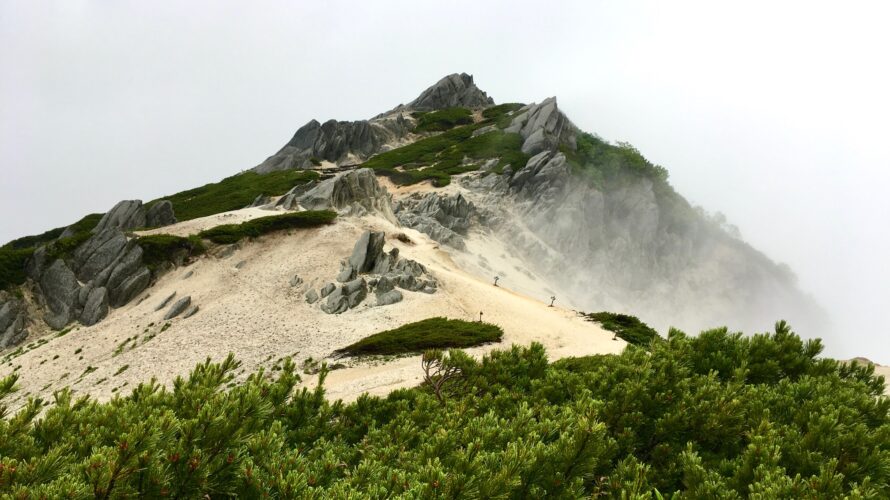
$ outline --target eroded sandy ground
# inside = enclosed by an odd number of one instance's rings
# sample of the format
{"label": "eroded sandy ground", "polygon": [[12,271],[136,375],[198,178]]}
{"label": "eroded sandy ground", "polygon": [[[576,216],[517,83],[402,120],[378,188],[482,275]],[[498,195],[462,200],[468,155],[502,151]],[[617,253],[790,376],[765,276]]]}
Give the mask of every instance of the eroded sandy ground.
{"label": "eroded sandy ground", "polygon": [[[544,344],[552,358],[621,352],[625,344],[596,325],[581,319],[571,310],[554,307],[470,275],[455,264],[450,255],[424,235],[375,217],[340,217],[335,224],[321,228],[268,235],[251,242],[242,242],[241,248],[226,258],[207,256],[167,274],[127,306],[113,310],[105,320],[91,327],[77,326],[62,338],[49,333],[45,343],[0,366],[0,377],[19,367],[21,389],[11,406],[20,405],[27,396],[51,397],[52,392],[66,386],[104,401],[152,378],[166,385],[208,357],[219,361],[232,351],[243,364],[240,379],[261,367],[271,368],[279,359],[290,355],[299,365],[306,359],[323,360],[335,350],[374,333],[434,316],[476,320],[483,311],[485,321],[500,325],[506,333],[502,343],[468,350],[478,357],[492,349],[537,341]],[[405,291],[403,302],[383,307],[371,307],[368,301],[340,315],[328,315],[303,299],[309,287],[317,289],[336,278],[340,260],[348,257],[356,240],[365,229],[382,230],[388,234],[385,250],[398,246],[401,255],[425,264],[439,282],[439,291],[432,295]],[[418,355],[384,362],[350,362],[351,366],[331,372],[326,383],[330,398],[352,400],[364,392],[378,395],[419,383],[421,373]],[[276,213],[254,207],[181,223],[154,231],[185,236],[219,224],[234,223]],[[177,299],[188,295],[201,309],[193,317],[162,320],[167,308],[155,310],[158,304],[175,291]],[[407,244],[393,238],[398,231],[408,235],[414,244]],[[289,282],[297,274],[305,281],[302,286],[292,287]],[[304,384],[314,384],[314,376],[304,376]]]}

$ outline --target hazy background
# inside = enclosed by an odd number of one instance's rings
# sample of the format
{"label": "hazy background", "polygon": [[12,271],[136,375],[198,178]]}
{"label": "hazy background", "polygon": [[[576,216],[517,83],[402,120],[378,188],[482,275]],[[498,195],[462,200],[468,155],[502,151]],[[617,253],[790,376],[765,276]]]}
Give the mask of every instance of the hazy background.
{"label": "hazy background", "polygon": [[890,197],[890,128],[889,9],[884,2],[743,2],[575,2],[553,7],[541,2],[99,2],[2,2],[0,9],[0,242],[74,222],[87,212],[102,212],[123,198],[151,199],[219,179],[257,164],[281,147],[299,126],[312,118],[362,119],[408,101],[445,74],[464,71],[475,75],[477,84],[498,102],[538,101],[553,94],[576,124],[607,139],[631,141],[652,161],[669,168],[672,184],[693,203],[726,214],[748,241],[777,261],[787,262],[834,318],[835,336],[828,339],[830,355],[862,355],[890,364],[890,264]]}

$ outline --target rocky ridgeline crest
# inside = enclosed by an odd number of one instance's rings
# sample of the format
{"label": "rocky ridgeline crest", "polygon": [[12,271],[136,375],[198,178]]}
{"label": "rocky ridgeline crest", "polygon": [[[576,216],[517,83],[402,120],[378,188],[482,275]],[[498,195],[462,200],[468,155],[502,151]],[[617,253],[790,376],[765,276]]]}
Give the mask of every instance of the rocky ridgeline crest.
{"label": "rocky ridgeline crest", "polygon": [[363,168],[340,173],[331,178],[319,182],[314,181],[294,187],[275,202],[264,207],[288,210],[334,210],[343,215],[361,216],[371,214],[378,215],[391,222],[397,222],[392,207],[392,195],[380,185],[372,169]]}
{"label": "rocky ridgeline crest", "polygon": [[555,97],[550,97],[538,104],[528,105],[518,111],[510,124],[504,131],[510,133],[519,133],[524,141],[521,148],[524,153],[533,155],[546,150],[556,151],[560,145],[565,145],[574,150],[576,146],[576,139],[577,129],[566,116],[558,108]]}
{"label": "rocky ridgeline crest", "polygon": [[455,73],[442,78],[435,84],[421,93],[416,99],[407,104],[404,108],[419,111],[429,111],[454,107],[475,108],[481,108],[494,105],[494,100],[475,85],[473,76],[465,73],[459,74]]}
{"label": "rocky ridgeline crest", "polygon": [[372,292],[375,297],[375,306],[382,306],[399,302],[404,298],[399,288],[403,290],[428,293],[436,293],[437,283],[422,264],[412,260],[401,258],[396,247],[384,253],[385,233],[365,231],[356,243],[350,257],[341,263],[341,270],[336,279],[340,284],[328,283],[317,292],[311,288],[305,295],[307,303],[313,304],[325,298],[319,307],[328,314],[338,314],[359,306]]}
{"label": "rocky ridgeline crest", "polygon": [[290,169],[310,169],[317,161],[324,160],[340,165],[361,163],[375,154],[385,151],[410,137],[414,124],[406,115],[412,111],[428,111],[453,107],[481,108],[493,105],[495,101],[476,86],[471,75],[464,73],[444,77],[407,105],[401,105],[370,120],[350,121],[329,120],[323,123],[313,119],[298,129],[294,135],[280,150],[252,169],[259,173]]}

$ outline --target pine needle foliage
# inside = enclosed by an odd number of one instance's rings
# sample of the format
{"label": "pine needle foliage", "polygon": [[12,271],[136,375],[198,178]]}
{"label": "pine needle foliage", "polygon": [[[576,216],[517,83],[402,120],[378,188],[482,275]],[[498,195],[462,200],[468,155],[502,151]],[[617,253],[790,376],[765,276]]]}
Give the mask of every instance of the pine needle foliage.
{"label": "pine needle foliage", "polygon": [[359,355],[387,355],[409,353],[421,353],[429,349],[463,348],[500,341],[504,331],[497,325],[485,323],[435,317],[404,325],[394,329],[376,333],[338,351],[339,353],[352,356]]}
{"label": "pine needle foliage", "polygon": [[164,197],[146,204],[150,206],[161,200],[169,200],[172,204],[178,222],[243,208],[251,204],[258,195],[276,196],[284,194],[294,186],[318,179],[318,174],[312,171],[292,170],[284,170],[262,174],[250,171],[231,176],[220,181]]}
{"label": "pine needle foliage", "polygon": [[231,244],[248,237],[255,238],[267,233],[289,229],[310,228],[332,223],[336,217],[336,212],[328,210],[321,211],[307,211],[287,213],[279,215],[257,218],[238,224],[230,224],[217,226],[200,232],[198,236],[219,244]]}
{"label": "pine needle foliage", "polygon": [[329,402],[323,395],[324,367],[317,387],[299,389],[295,365],[286,359],[274,373],[258,372],[234,384],[240,365],[232,356],[216,364],[208,360],[166,389],[152,380],[103,404],[59,390],[48,407],[34,398],[13,414],[1,407],[3,398],[13,392],[18,374],[0,380],[0,496],[18,498],[513,498],[887,498],[890,494],[890,400],[882,395],[884,381],[870,367],[818,358],[821,343],[801,340],[781,322],[773,333],[744,337],[719,329],[692,338],[674,329],[664,342],[653,343],[649,352],[630,344],[622,354],[569,359],[550,363],[541,344],[493,352],[479,361],[456,351],[428,355],[438,363],[429,373],[429,382],[382,397],[363,396],[351,403]]}
{"label": "pine needle foliage", "polygon": [[653,340],[661,338],[656,331],[638,318],[634,316],[623,314],[607,312],[602,312],[585,314],[583,315],[587,320],[599,323],[605,329],[615,333],[615,336],[635,345],[642,347],[647,347]]}

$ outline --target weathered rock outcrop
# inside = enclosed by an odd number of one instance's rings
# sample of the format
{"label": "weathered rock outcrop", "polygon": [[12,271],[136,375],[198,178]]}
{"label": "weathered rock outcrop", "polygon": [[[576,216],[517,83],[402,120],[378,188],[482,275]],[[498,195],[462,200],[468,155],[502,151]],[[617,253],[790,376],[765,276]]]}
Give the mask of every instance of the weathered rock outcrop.
{"label": "weathered rock outcrop", "polygon": [[116,229],[124,231],[145,227],[159,227],[177,223],[171,202],[167,200],[162,200],[156,203],[146,210],[141,200],[123,200],[114,206],[110,211],[105,214],[97,225],[91,232],[100,233],[108,229]]}
{"label": "weathered rock outcrop", "polygon": [[546,150],[555,151],[562,143],[575,150],[577,129],[565,115],[558,109],[555,97],[551,97],[538,104],[531,104],[519,110],[505,132],[519,133],[524,140],[522,147],[522,151],[527,154],[533,155]]}
{"label": "weathered rock outcrop", "polygon": [[423,92],[414,100],[405,106],[405,108],[422,111],[427,111],[455,107],[478,108],[494,105],[494,100],[475,85],[472,75],[464,73],[459,74],[455,73],[445,77]]}
{"label": "weathered rock outcrop", "polygon": [[412,128],[411,122],[399,113],[391,116],[376,118],[372,120],[350,121],[329,120],[322,124],[314,120],[299,128],[289,142],[277,152],[252,170],[262,173],[288,169],[303,169],[312,167],[314,162],[324,160],[339,164],[359,163],[386,149],[388,144],[394,143],[407,136]]}
{"label": "weathered rock outcrop", "polygon": [[146,227],[161,227],[174,224],[177,222],[172,203],[168,200],[161,200],[150,207],[146,212]]}
{"label": "weathered rock outcrop", "polygon": [[[330,314],[339,314],[357,306],[373,292],[376,298],[376,305],[387,305],[401,301],[403,297],[396,287],[406,290],[433,293],[437,290],[437,283],[428,272],[424,266],[412,260],[400,258],[398,249],[394,248],[388,253],[383,250],[385,238],[385,233],[365,231],[356,243],[350,257],[342,262],[338,279],[343,285],[328,284],[320,290],[320,297],[325,299],[320,308]],[[306,301],[311,304],[319,299],[319,295],[313,289],[306,293]]]}
{"label": "weathered rock outcrop", "polygon": [[462,236],[466,234],[476,213],[475,206],[461,194],[449,196],[433,192],[423,194],[416,193],[399,201],[393,209],[401,225],[415,229],[428,235],[434,240],[458,249],[465,249],[465,244]]}
{"label": "weathered rock outcrop", "polygon": [[102,320],[109,313],[109,301],[107,291],[105,287],[99,287],[90,289],[83,306],[83,310],[80,316],[81,323],[87,326],[95,324]]}
{"label": "weathered rock outcrop", "polygon": [[78,294],[80,286],[74,273],[62,259],[57,259],[44,272],[39,283],[46,306],[46,312],[44,318],[47,324],[53,328],[58,329],[64,328],[69,322],[77,318]]}
{"label": "weathered rock outcrop", "polygon": [[296,198],[296,203],[305,209],[312,210],[333,209],[344,214],[355,215],[377,214],[393,222],[397,221],[392,210],[391,196],[386,189],[379,184],[372,169],[359,169],[352,171],[341,173],[330,179],[325,180],[308,189]]}
{"label": "weathered rock outcrop", "polygon": [[127,303],[149,286],[152,274],[142,261],[143,252],[136,242],[127,238],[123,231],[150,224],[155,225],[175,222],[170,201],[159,202],[146,211],[139,200],[121,201],[102,218],[90,237],[76,248],[71,255],[51,260],[48,248],[44,246],[37,249],[28,264],[26,270],[30,278],[38,284],[39,297],[45,309],[44,320],[53,328],[60,329],[72,321],[78,320],[85,325],[92,325],[102,320],[108,313],[110,307],[119,307]]}
{"label": "weathered rock outcrop", "polygon": [[24,305],[21,300],[11,296],[5,292],[0,292],[0,349],[16,345],[24,341],[28,334],[27,327],[27,315]]}

